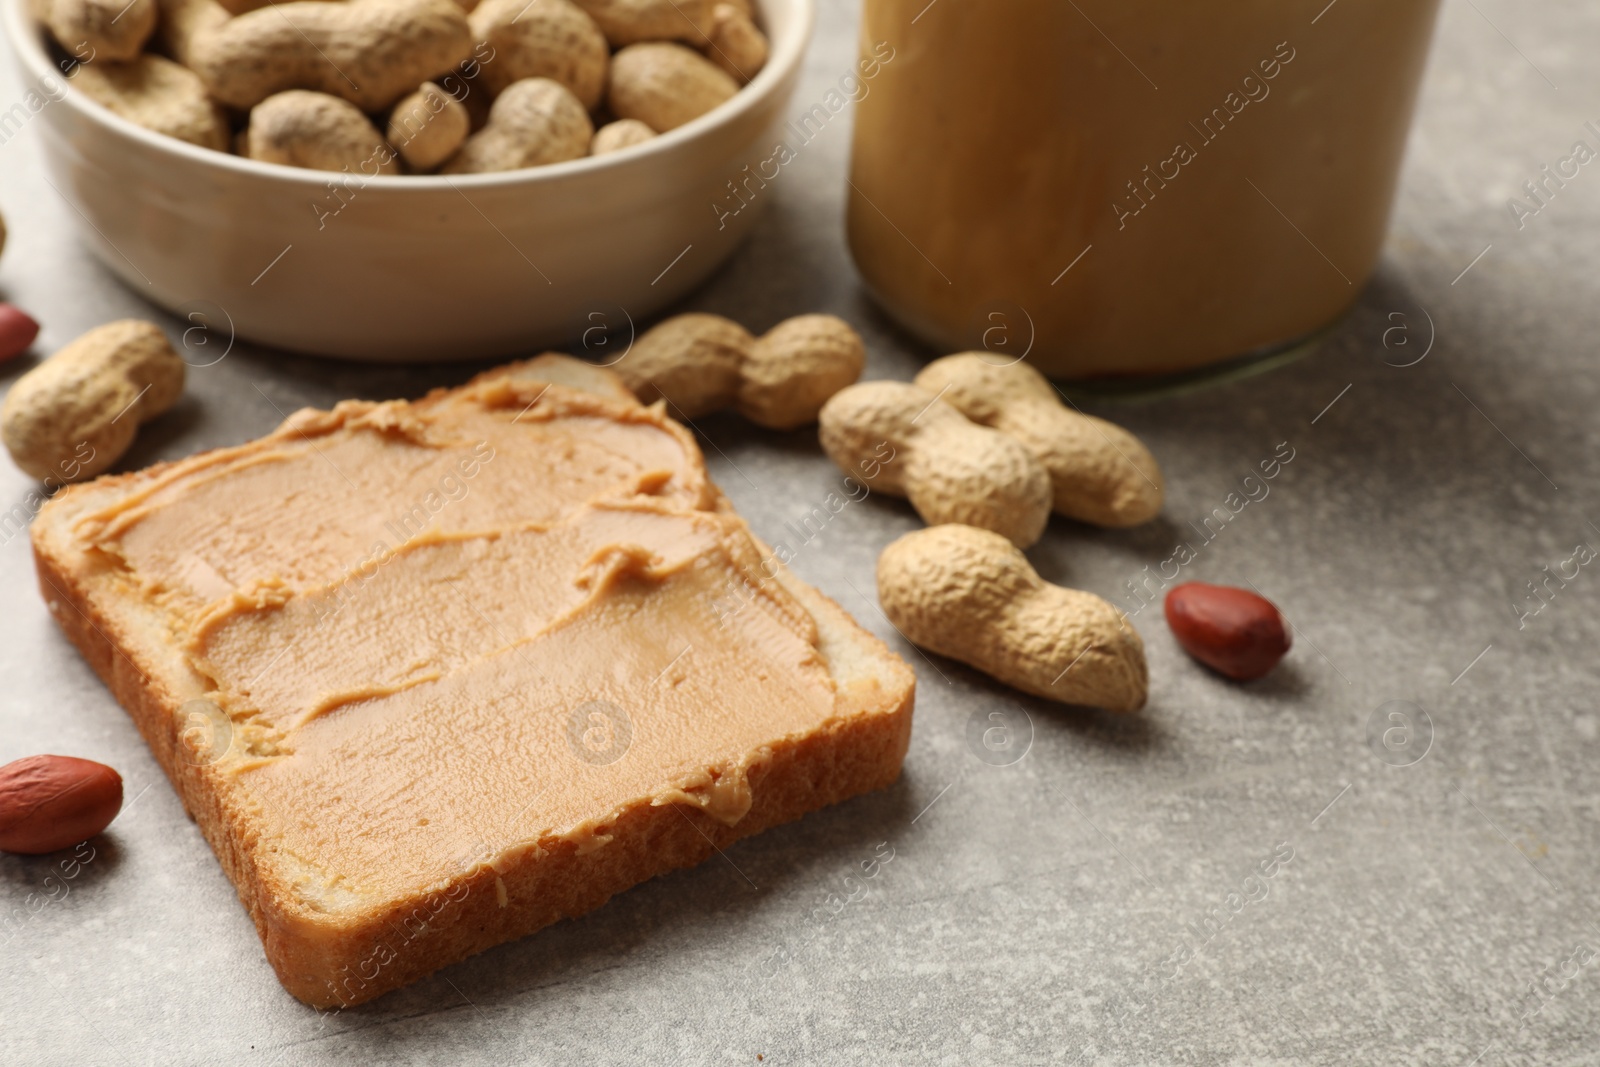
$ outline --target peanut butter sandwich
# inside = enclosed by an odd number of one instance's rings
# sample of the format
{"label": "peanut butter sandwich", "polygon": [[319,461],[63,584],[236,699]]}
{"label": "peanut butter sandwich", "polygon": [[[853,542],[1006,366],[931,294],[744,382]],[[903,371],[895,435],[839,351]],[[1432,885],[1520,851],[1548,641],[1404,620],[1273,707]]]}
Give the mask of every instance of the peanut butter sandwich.
{"label": "peanut butter sandwich", "polygon": [[613,375],[563,357],[541,356],[414,402],[343,402],[330,411],[301,410],[260,440],[63,489],[32,526],[40,586],[55,619],[131,715],[237,889],[283,986],[315,1007],[356,1005],[487,948],[589,910],[651,876],[700,862],[737,839],[896,780],[909,738],[915,677],[905,664],[828,599],[791,576],[712,485],[694,438],[658,406],[641,406]]}

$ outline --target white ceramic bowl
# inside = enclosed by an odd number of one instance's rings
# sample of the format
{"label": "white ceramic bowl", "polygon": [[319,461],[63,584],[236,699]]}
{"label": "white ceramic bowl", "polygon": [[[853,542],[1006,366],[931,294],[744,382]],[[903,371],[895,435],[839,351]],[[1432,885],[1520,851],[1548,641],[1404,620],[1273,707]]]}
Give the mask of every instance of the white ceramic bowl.
{"label": "white ceramic bowl", "polygon": [[[374,177],[336,191],[326,173],[263,163],[189,145],[124,121],[77,92],[57,72],[23,0],[0,0],[27,87],[49,101],[28,121],[38,129],[51,182],[83,221],[82,234],[100,260],[136,291],[163,307],[259,343],[307,353],[373,360],[471,359],[503,355],[571,341],[593,328],[622,329],[688,293],[732,253],[772,194],[743,171],[770,164],[813,25],[813,0],[759,0],[772,58],[747,88],[709,114],[640,146],[612,155],[493,175]],[[745,201],[730,192],[734,182],[744,183]]]}

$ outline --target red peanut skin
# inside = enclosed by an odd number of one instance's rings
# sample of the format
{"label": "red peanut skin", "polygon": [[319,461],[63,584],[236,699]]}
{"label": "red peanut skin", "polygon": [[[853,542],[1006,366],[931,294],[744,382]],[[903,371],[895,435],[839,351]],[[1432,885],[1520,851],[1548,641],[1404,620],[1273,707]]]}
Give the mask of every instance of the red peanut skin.
{"label": "red peanut skin", "polygon": [[1290,648],[1293,640],[1280,612],[1270,601],[1248,590],[1191,581],[1175,587],[1167,594],[1164,607],[1168,624],[1179,643],[1191,656],[1232,680],[1249,681],[1268,674]]}
{"label": "red peanut skin", "polygon": [[123,795],[122,779],[116,770],[97,762],[65,756],[41,755],[20,759],[0,767],[0,850],[25,854],[43,854],[74,845],[102,832],[120,811]]}
{"label": "red peanut skin", "polygon": [[32,318],[12,305],[0,303],[0,361],[8,360],[23,353],[31,346],[39,331],[39,324]]}

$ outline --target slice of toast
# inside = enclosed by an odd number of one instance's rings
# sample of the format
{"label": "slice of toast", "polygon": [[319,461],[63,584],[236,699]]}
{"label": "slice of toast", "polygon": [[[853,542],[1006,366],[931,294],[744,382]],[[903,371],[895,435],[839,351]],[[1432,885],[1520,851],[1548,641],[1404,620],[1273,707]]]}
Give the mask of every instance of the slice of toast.
{"label": "slice of toast", "polygon": [[699,862],[736,839],[894,781],[909,741],[915,677],[906,665],[827,598],[795,579],[734,513],[709,479],[693,437],[656,407],[641,407],[611,374],[564,357],[540,356],[411,403],[344,402],[330,412],[303,410],[255,442],[68,488],[43,508],[32,529],[40,586],[55,619],[131,715],[238,890],[284,987],[315,1007],[356,1005],[494,945],[586,911],[649,877]]}

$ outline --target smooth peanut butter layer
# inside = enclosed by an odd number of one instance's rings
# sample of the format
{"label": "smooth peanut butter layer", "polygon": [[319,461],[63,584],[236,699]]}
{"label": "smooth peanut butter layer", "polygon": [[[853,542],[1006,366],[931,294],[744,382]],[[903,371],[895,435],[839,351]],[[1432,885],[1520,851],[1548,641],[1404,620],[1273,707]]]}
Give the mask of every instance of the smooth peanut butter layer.
{"label": "smooth peanut butter layer", "polygon": [[146,595],[166,599],[182,615],[256,583],[275,580],[294,590],[334,583],[424,530],[439,532],[490,532],[521,523],[554,521],[588,501],[649,497],[678,509],[709,507],[716,499],[691,436],[658,412],[531,381],[490,381],[463,396],[421,404],[345,402],[330,412],[300,411],[271,435],[237,448],[213,451],[170,466],[140,490],[80,518],[76,531],[87,543],[122,562]]}
{"label": "smooth peanut butter layer", "polygon": [[[511,645],[484,650],[441,676],[307,720],[286,737],[287,756],[241,763],[237,770],[248,793],[284,813],[279,847],[326,875],[296,887],[311,905],[336,911],[448,873],[449,865],[489,844],[500,864],[513,859],[506,851],[544,849],[561,839],[588,850],[609,844],[608,826],[626,806],[687,801],[734,825],[750,810],[749,766],[766,758],[768,744],[813,728],[833,714],[835,687],[814,646],[815,628],[764,604],[753,605],[723,631],[708,607],[723,591],[732,563],[720,545],[655,579],[633,565],[612,572],[579,609],[563,618],[532,623]],[[621,743],[629,747],[621,759],[605,762]],[[408,637],[424,628],[401,623]]]}
{"label": "smooth peanut butter layer", "polygon": [[[658,408],[641,407],[591,368],[561,368],[566,379],[605,387],[592,393],[542,380],[538,360],[413,403],[344,402],[330,412],[300,411],[266,438],[61,494],[35,540],[43,584],[58,618],[130,708],[241,890],[284,985],[310,1003],[355,1003],[486,946],[594,906],[627,885],[699,858],[721,842],[893,779],[909,733],[910,673],[832,605],[781,571],[708,480],[695,440]],[[399,909],[449,889],[460,917],[431,916],[428,946],[384,974],[350,978],[350,960],[385,949]],[[197,699],[224,724],[217,751],[197,750],[182,728]]]}
{"label": "smooth peanut butter layer", "polygon": [[[744,548],[738,527],[717,516],[674,514],[633,506],[626,509],[582,509],[568,522],[475,534],[423,534],[334,584],[295,594],[277,581],[219,600],[198,622],[190,648],[195,663],[216,683],[218,703],[286,733],[304,720],[357,700],[437,678],[505,648],[517,647],[615,594],[619,581],[660,582],[685,566]],[[495,574],[493,596],[472,585],[474,571]],[[790,603],[798,625],[810,618]]]}

